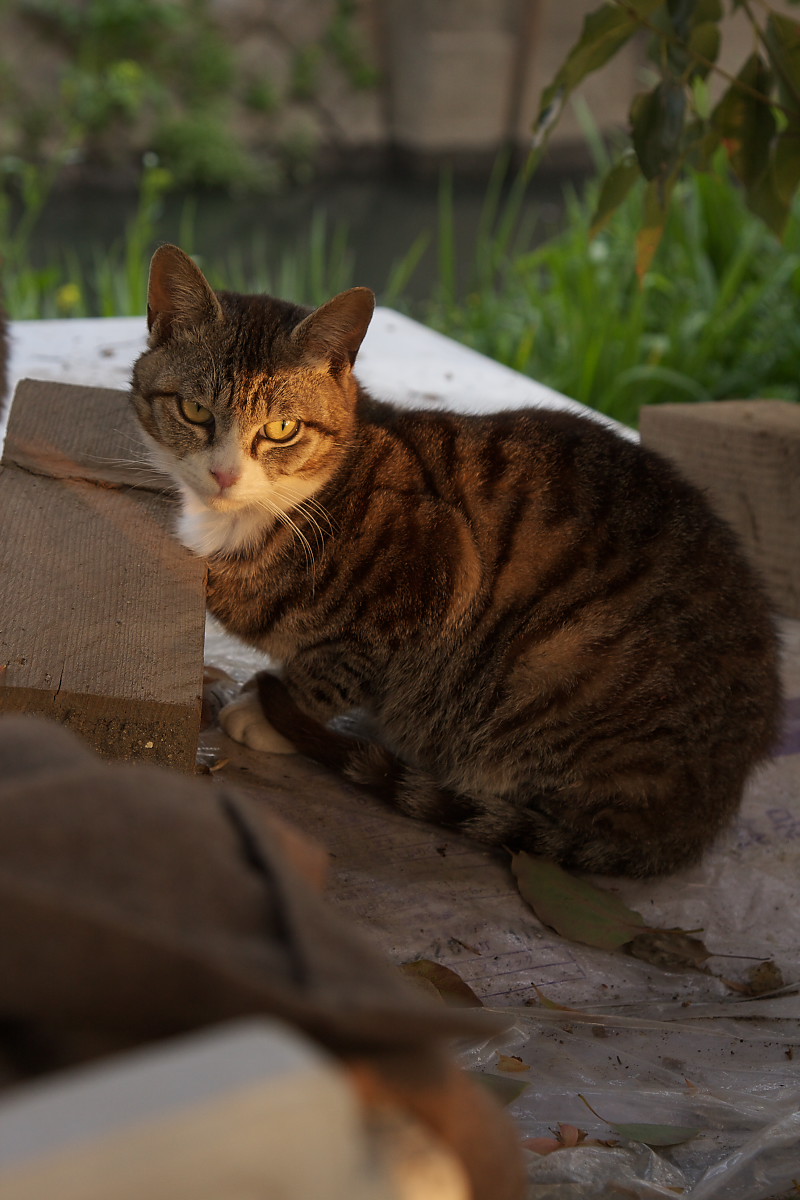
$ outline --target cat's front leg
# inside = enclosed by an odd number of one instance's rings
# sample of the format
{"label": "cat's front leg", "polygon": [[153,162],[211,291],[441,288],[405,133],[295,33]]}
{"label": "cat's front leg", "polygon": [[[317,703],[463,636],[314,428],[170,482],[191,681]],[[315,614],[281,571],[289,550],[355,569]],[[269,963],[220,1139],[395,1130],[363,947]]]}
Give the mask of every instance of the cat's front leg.
{"label": "cat's front leg", "polygon": [[300,753],[334,769],[342,772],[355,752],[367,745],[358,737],[332,729],[296,703],[284,680],[268,671],[260,673],[246,685],[241,695],[220,712],[220,722],[229,736],[253,749],[277,753]]}
{"label": "cat's front leg", "polygon": [[258,677],[253,677],[245,686],[236,698],[221,709],[218,718],[220,724],[225,733],[235,741],[257,751],[280,754],[293,754],[297,752],[293,743],[277,731],[267,717],[259,697],[258,684]]}

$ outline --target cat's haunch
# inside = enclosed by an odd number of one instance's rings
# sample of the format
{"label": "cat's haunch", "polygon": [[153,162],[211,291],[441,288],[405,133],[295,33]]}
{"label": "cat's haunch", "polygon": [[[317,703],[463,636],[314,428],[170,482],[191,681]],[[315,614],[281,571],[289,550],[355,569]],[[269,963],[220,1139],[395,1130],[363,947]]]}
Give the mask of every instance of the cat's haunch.
{"label": "cat's haunch", "polygon": [[[295,746],[418,817],[455,827],[485,842],[529,850],[579,869],[641,876],[673,870],[697,860],[739,806],[745,780],[775,741],[780,708],[776,637],[762,589],[728,529],[694,488],[660,457],[590,419],[548,410],[518,410],[483,416],[411,411],[376,401],[358,383],[351,369],[374,309],[372,292],[355,287],[313,311],[274,298],[214,291],[184,252],[166,245],[153,256],[148,300],[149,347],[133,368],[133,402],[154,462],[171,475],[180,494],[179,538],[209,563],[209,610],[234,634],[271,655],[281,666],[239,710],[238,726],[266,739],[267,721]],[[380,741],[365,743],[327,729],[329,719],[352,710],[364,710]]]}

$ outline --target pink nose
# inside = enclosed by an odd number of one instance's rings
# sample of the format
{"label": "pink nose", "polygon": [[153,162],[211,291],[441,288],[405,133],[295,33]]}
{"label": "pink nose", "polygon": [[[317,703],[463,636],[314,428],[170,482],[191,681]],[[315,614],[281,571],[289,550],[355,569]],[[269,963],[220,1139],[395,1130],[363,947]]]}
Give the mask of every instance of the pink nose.
{"label": "pink nose", "polygon": [[238,482],[240,476],[237,472],[229,470],[211,470],[211,473],[217,482],[221,491],[231,487]]}

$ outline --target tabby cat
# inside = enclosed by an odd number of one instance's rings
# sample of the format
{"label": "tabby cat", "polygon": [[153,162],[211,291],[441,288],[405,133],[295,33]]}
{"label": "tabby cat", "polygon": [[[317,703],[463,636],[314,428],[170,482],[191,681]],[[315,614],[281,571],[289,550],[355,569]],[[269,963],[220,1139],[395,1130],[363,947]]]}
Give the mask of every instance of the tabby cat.
{"label": "tabby cat", "polygon": [[[178,537],[208,563],[208,607],[229,631],[275,658],[280,673],[264,675],[222,714],[227,732],[254,748],[307,753],[391,801],[407,814],[452,826],[485,842],[524,849],[578,869],[642,876],[674,870],[697,859],[736,810],[745,780],[775,740],[780,703],[775,632],[762,592],[729,530],[664,460],[586,417],[534,409],[479,416],[410,411],[377,401],[360,386],[351,369],[373,313],[373,293],[354,287],[314,311],[264,295],[214,292],[192,261],[175,246],[162,246],[152,260],[148,304],[149,346],[133,368],[133,403],[155,463],[173,477],[181,497]],[[353,709],[366,714],[376,740],[353,739],[326,724]]]}

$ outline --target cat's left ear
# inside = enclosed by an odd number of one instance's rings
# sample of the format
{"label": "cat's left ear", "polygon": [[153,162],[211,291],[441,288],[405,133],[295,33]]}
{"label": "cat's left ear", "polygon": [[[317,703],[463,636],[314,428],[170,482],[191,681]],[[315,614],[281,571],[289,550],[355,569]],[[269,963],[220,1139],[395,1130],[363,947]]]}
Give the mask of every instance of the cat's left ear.
{"label": "cat's left ear", "polygon": [[303,363],[310,366],[326,366],[336,370],[352,367],[373,315],[375,304],[375,294],[367,287],[355,287],[338,295],[304,318],[292,332],[292,340],[300,351]]}

